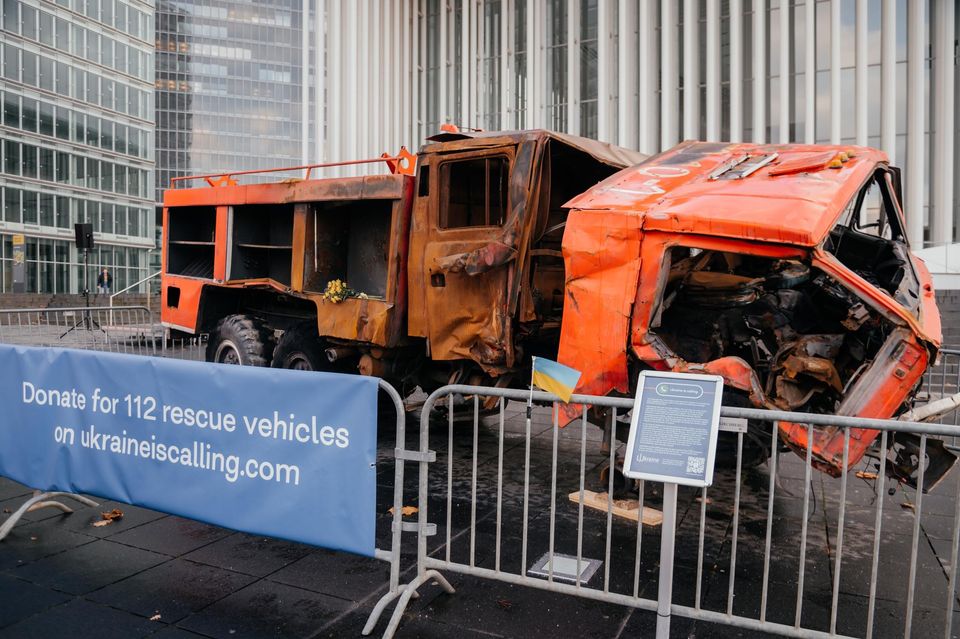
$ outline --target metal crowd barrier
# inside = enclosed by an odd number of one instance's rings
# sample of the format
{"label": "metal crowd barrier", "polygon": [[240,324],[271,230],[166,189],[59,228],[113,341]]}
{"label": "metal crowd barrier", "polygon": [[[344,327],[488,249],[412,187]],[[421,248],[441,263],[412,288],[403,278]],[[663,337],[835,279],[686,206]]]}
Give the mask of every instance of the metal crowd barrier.
{"label": "metal crowd barrier", "polygon": [[142,355],[157,355],[164,336],[162,326],[154,321],[149,310],[142,306],[98,307],[94,306],[35,309],[0,309],[0,342],[9,344],[35,346],[50,346]]}
{"label": "metal crowd barrier", "polygon": [[[925,376],[922,389],[930,399],[934,400],[960,393],[960,350],[948,349],[941,349],[935,366],[929,368]],[[938,423],[960,425],[960,412],[956,411],[940,418]]]}
{"label": "metal crowd barrier", "polygon": [[[749,419],[750,432],[723,435],[734,439],[735,468],[717,470],[710,489],[679,488],[682,507],[677,511],[676,571],[665,574],[658,547],[661,538],[638,516],[636,523],[613,517],[614,493],[623,478],[609,471],[604,479],[606,512],[584,511],[588,473],[602,466],[617,467],[617,428],[607,428],[608,452],[600,456],[588,449],[588,408],[607,408],[612,425],[633,406],[630,399],[573,395],[572,404],[582,404],[580,417],[564,429],[557,428],[557,397],[540,391],[532,394],[535,401],[552,407],[552,419],[527,421],[523,413],[506,408],[507,399],[526,403],[528,391],[455,385],[432,392],[423,408],[420,429],[416,576],[404,587],[393,589],[400,597],[384,636],[393,637],[411,597],[432,580],[452,594],[453,590],[443,573],[457,573],[656,612],[661,585],[672,579],[674,597],[661,605],[661,614],[792,637],[874,636],[875,631],[890,635],[890,614],[902,621],[902,636],[912,637],[918,586],[922,586],[925,618],[931,605],[944,611],[943,637],[951,637],[956,591],[960,514],[955,498],[950,504],[950,551],[942,566],[923,565],[922,580],[918,581],[918,548],[929,552],[924,520],[924,493],[903,488],[901,508],[891,509],[885,481],[887,440],[895,432],[918,434],[921,459],[929,436],[954,435],[955,426],[723,407],[723,417]],[[845,427],[844,461],[848,456],[851,428],[879,429],[878,448],[862,469],[845,470],[838,479],[814,471],[809,451],[804,459],[791,452],[771,455],[766,474],[746,470],[745,447],[766,443],[778,451],[777,420],[808,424],[808,438],[817,425]],[[454,441],[455,401],[473,400],[472,439],[466,431]],[[643,515],[643,506],[654,507],[664,485],[639,481],[638,494],[628,497]],[[932,495],[937,506],[960,486],[960,472],[953,472]],[[480,417],[483,398],[497,398],[499,413],[489,424]],[[877,590],[893,583],[905,591],[903,606],[893,613],[890,593]],[[496,438],[497,458],[478,459],[478,440]],[[446,436],[432,432],[436,408],[446,409]],[[558,579],[560,552],[567,552],[573,578]],[[534,577],[529,562],[544,550],[547,568]],[[593,578],[582,572],[592,556],[603,561]],[[896,540],[910,538],[909,556]],[[441,541],[429,543],[440,528]],[[922,464],[917,484],[924,485]]]}

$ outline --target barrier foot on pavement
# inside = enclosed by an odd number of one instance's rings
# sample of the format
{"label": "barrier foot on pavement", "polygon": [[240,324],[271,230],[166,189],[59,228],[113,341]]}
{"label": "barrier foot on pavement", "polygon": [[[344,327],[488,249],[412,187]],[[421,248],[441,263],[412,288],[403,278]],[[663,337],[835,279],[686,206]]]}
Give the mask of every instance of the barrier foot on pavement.
{"label": "barrier foot on pavement", "polygon": [[417,589],[432,578],[448,593],[452,594],[456,591],[443,575],[435,570],[428,570],[423,574],[418,576],[408,584],[401,586],[399,590],[393,593],[389,593],[382,598],[373,611],[363,632],[364,635],[370,634],[384,608],[395,596],[400,596],[388,626],[383,635],[383,639],[392,639],[398,627],[410,599],[418,597]]}
{"label": "barrier foot on pavement", "polygon": [[0,542],[4,539],[26,513],[50,507],[58,509],[65,513],[73,513],[72,509],[55,498],[68,497],[89,507],[98,507],[98,503],[86,497],[70,493],[58,492],[45,492],[35,491],[34,495],[6,519],[0,527]]}

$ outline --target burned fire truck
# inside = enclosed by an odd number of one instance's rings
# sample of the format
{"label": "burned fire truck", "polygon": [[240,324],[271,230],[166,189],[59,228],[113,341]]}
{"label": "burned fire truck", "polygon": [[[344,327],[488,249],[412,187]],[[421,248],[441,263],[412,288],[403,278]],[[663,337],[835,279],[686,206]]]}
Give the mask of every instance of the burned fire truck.
{"label": "burned fire truck", "polygon": [[[725,378],[725,404],[886,419],[910,409],[926,368],[934,362],[942,335],[929,272],[910,252],[905,234],[899,173],[878,150],[860,147],[686,143],[653,157],[587,139],[537,130],[505,133],[442,132],[413,155],[382,159],[391,173],[242,184],[244,172],[202,177],[208,186],[168,189],[164,198],[162,319],[167,328],[191,334],[208,334],[207,359],[214,362],[348,372],[384,377],[404,391],[456,383],[524,386],[533,354],[554,358],[583,372],[578,393],[628,394],[643,368],[712,373]],[[844,438],[841,429],[816,429],[810,442],[804,424],[780,424],[782,443],[799,452],[810,446],[816,467],[832,474],[840,473]],[[928,487],[952,466],[954,457],[941,446],[928,444]],[[848,465],[859,463],[878,432],[856,429],[851,435]],[[909,441],[900,440],[899,466],[906,482],[918,463]],[[769,454],[769,436],[748,438],[760,460]]]}

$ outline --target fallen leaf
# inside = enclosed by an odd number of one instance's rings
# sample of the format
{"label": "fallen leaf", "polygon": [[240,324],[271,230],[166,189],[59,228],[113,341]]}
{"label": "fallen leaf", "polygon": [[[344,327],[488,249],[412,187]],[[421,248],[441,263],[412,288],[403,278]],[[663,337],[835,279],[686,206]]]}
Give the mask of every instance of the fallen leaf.
{"label": "fallen leaf", "polygon": [[5,514],[8,514],[12,512],[11,509],[7,508],[3,508],[3,511],[1,511]]}
{"label": "fallen leaf", "polygon": [[[706,498],[706,504],[710,506],[713,502],[713,500],[709,497]],[[697,496],[699,497],[696,497],[695,501],[700,502],[703,500],[702,496]]]}
{"label": "fallen leaf", "polygon": [[509,610],[512,606],[512,604],[509,600],[503,599],[501,599],[496,602],[499,607],[505,610]]}
{"label": "fallen leaf", "polygon": [[30,539],[32,541],[37,541],[38,538],[35,536],[31,536]]}
{"label": "fallen leaf", "polygon": [[916,505],[910,502],[903,502],[900,504],[902,508],[907,509],[914,510]]}
{"label": "fallen leaf", "polygon": [[109,512],[102,512],[101,516],[103,520],[111,521],[121,519],[123,518],[124,514],[120,509],[114,509]]}
{"label": "fallen leaf", "polygon": [[877,473],[868,471],[856,471],[856,477],[869,480],[872,479],[877,479],[878,476]]}
{"label": "fallen leaf", "polygon": [[113,523],[113,520],[100,520],[95,522],[91,525],[94,527],[101,527],[109,525]]}
{"label": "fallen leaf", "polygon": [[[402,516],[409,516],[414,514],[418,512],[418,508],[411,506],[403,506],[401,510]],[[391,516],[394,512],[394,507],[389,507],[388,511]]]}
{"label": "fallen leaf", "polygon": [[161,619],[161,615],[158,613],[156,614],[155,614],[148,620],[153,621],[158,621]]}

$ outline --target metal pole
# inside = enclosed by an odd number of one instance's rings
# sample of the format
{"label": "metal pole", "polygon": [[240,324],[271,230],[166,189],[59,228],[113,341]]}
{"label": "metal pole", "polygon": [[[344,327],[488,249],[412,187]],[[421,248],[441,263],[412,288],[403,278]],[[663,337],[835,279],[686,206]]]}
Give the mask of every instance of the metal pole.
{"label": "metal pole", "polygon": [[670,635],[672,592],[673,568],[677,501],[677,485],[673,483],[665,483],[663,497],[663,511],[659,582],[656,635],[656,639],[669,639]]}

